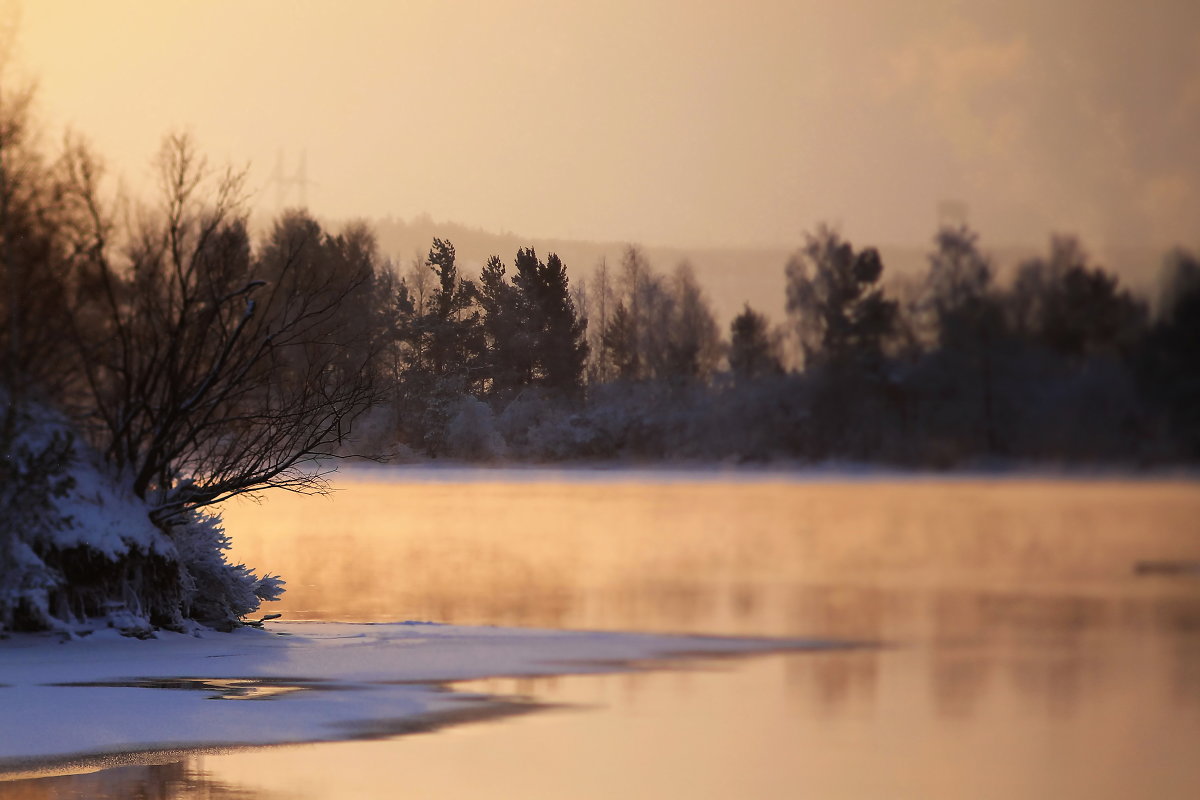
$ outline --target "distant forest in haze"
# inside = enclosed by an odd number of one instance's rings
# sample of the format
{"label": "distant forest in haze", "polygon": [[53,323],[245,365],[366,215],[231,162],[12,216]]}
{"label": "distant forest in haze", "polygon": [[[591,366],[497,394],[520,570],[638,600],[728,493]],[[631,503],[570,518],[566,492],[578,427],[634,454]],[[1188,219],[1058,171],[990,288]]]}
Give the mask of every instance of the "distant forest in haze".
{"label": "distant forest in haze", "polygon": [[574,285],[559,257],[520,247],[511,263],[493,255],[477,278],[459,275],[452,244],[436,238],[427,256],[382,272],[393,305],[387,318],[390,400],[373,421],[414,454],[472,460],[664,459],[819,462],[845,460],[940,468],[971,464],[1044,462],[1140,465],[1192,460],[1200,453],[1199,394],[1195,367],[1200,333],[1200,266],[1194,253],[1178,248],[1164,255],[1158,298],[1137,297],[1070,237],[1053,237],[1045,254],[1031,256],[1001,276],[974,232],[965,227],[943,228],[932,239],[925,273],[889,285],[878,249],[856,247],[834,230],[821,225],[781,267],[787,316],[780,324],[746,304],[727,327],[719,324],[705,289],[686,262],[664,275],[637,246],[628,246],[618,263],[603,262]]}
{"label": "distant forest in haze", "polygon": [[[498,233],[421,214],[407,219],[386,216],[363,220],[375,234],[381,253],[401,269],[425,260],[431,241],[437,237],[454,243],[462,272],[476,275],[491,254],[511,255],[522,247],[533,247],[540,252],[555,252],[571,268],[573,288],[589,283],[601,262],[617,268],[630,242],[520,236],[513,233]],[[637,243],[646,260],[668,271],[687,261],[705,289],[719,324],[725,329],[746,302],[776,321],[785,315],[785,275],[782,268],[801,241],[803,226],[798,220],[796,241],[768,246],[731,245],[685,246]],[[1097,248],[1089,241],[1089,254],[1120,278],[1124,286],[1146,297],[1154,294],[1160,275],[1163,250],[1149,246],[1116,246],[1108,242]],[[906,291],[904,284],[921,281],[928,269],[928,241],[925,231],[913,231],[926,242],[905,244],[873,241],[887,267],[884,280],[894,291]],[[986,250],[996,269],[1005,273],[1041,253],[1042,244],[1018,244],[989,241]],[[273,220],[263,214],[254,214],[251,229],[267,229]],[[322,219],[323,224],[337,231],[348,221]]]}

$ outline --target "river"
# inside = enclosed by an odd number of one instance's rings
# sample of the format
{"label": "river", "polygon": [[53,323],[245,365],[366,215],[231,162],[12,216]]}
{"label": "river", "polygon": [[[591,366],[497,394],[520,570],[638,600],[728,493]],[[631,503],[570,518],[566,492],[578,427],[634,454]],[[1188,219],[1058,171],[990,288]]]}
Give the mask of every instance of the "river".
{"label": "river", "polygon": [[330,497],[271,496],[261,505],[237,501],[224,510],[236,560],[286,576],[289,592],[269,609],[290,619],[368,621],[424,620],[465,624],[828,638],[868,644],[847,649],[665,664],[632,674],[476,681],[463,689],[530,698],[549,705],[546,711],[407,737],[191,756],[174,762],[0,784],[0,797],[342,797],[1047,798],[1200,798],[1200,573],[1200,485],[1193,481],[1038,478],[945,478],[725,472],[359,469],[344,472]]}

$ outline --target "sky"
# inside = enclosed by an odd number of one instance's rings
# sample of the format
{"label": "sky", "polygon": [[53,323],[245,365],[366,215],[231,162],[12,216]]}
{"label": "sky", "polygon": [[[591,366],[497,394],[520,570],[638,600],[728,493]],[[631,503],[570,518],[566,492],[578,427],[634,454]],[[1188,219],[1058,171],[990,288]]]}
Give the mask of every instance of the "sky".
{"label": "sky", "polygon": [[51,146],[68,127],[87,136],[128,190],[143,194],[153,187],[152,159],[165,133],[186,130],[213,162],[249,166],[255,206],[270,212],[301,197],[269,183],[279,159],[290,176],[305,159],[308,206],[323,218],[429,215],[495,231],[537,236],[695,246],[796,245],[821,222],[834,224],[856,243],[928,243],[938,223],[939,203],[961,202],[971,225],[994,244],[1043,243],[1051,232],[1075,233],[1098,246],[1200,244],[1200,4],[1190,0],[975,0],[746,0],[723,2],[657,0],[317,2],[298,0],[171,2],[8,0],[4,15],[16,32],[4,80],[37,82],[39,121]]}

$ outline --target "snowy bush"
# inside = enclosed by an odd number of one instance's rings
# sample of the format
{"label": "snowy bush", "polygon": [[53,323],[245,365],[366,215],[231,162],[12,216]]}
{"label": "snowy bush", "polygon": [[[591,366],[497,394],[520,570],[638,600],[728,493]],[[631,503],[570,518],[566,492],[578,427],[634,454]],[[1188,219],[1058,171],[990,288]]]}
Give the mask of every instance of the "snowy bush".
{"label": "snowy bush", "polygon": [[538,461],[553,461],[593,457],[609,453],[599,453],[600,435],[586,415],[579,412],[574,403],[557,394],[534,389],[526,389],[506,407],[497,420],[497,426],[508,445],[509,452],[516,457]]}
{"label": "snowy bush", "polygon": [[492,411],[485,403],[471,396],[464,396],[449,409],[449,421],[446,426],[444,454],[453,458],[481,461],[488,461],[502,457],[506,451],[504,439],[495,428]]}
{"label": "snowy bush", "polygon": [[597,432],[589,425],[584,417],[559,409],[554,413],[548,414],[529,430],[526,442],[526,456],[539,460],[562,460],[587,457],[594,453],[598,436]]}
{"label": "snowy bush", "polygon": [[20,627],[45,627],[53,621],[50,605],[51,592],[61,583],[61,577],[40,558],[32,545],[47,540],[72,523],[70,518],[59,512],[55,501],[73,488],[73,481],[67,470],[73,454],[72,439],[60,430],[32,430],[32,418],[18,410],[5,393],[0,395],[4,416],[0,424],[0,590],[0,631]]}
{"label": "snowy bush", "polygon": [[527,388],[519,393],[503,410],[496,420],[497,429],[515,456],[525,457],[529,441],[530,431],[553,410],[553,405],[542,391],[532,388]]}
{"label": "snowy bush", "polygon": [[97,454],[75,440],[63,419],[35,405],[22,412],[5,401],[0,436],[0,630],[69,630],[80,625],[107,624],[132,634],[148,635],[155,626],[184,631],[193,620],[225,628],[282,592],[282,582],[270,576],[261,579],[243,565],[230,565],[223,556],[230,543],[216,518],[192,511],[161,527],[150,520],[150,508],[104,468]]}
{"label": "snowy bush", "polygon": [[170,523],[167,531],[176,547],[182,579],[181,613],[184,617],[217,627],[229,627],[237,620],[256,610],[262,601],[278,600],[283,591],[283,582],[279,577],[267,575],[261,578],[243,564],[231,564],[225,556],[231,545],[231,539],[225,532],[218,515],[192,511]]}

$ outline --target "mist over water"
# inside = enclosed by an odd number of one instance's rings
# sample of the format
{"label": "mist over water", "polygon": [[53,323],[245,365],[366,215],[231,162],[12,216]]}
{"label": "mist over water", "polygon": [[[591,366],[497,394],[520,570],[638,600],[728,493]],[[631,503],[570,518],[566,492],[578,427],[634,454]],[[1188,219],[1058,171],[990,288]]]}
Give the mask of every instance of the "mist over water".
{"label": "mist over water", "polygon": [[332,498],[280,497],[226,508],[226,520],[240,532],[234,556],[287,574],[289,593],[273,607],[288,619],[395,620],[852,639],[886,646],[762,657],[744,661],[670,665],[671,671],[571,678],[491,679],[459,688],[564,705],[562,709],[425,737],[203,756],[169,766],[125,768],[96,775],[0,786],[0,797],[33,797],[77,790],[131,798],[148,786],[166,796],[381,796],[398,790],[469,795],[499,785],[528,797],[577,796],[794,797],[798,786],[834,798],[1188,797],[1200,787],[1191,756],[1200,733],[1200,587],[1195,576],[1140,572],[1139,565],[1197,563],[1200,494],[1192,483],[1044,480],[807,481],[794,477],[641,481],[636,476],[476,473],[465,483],[450,473],[417,482],[369,471],[347,475]]}

